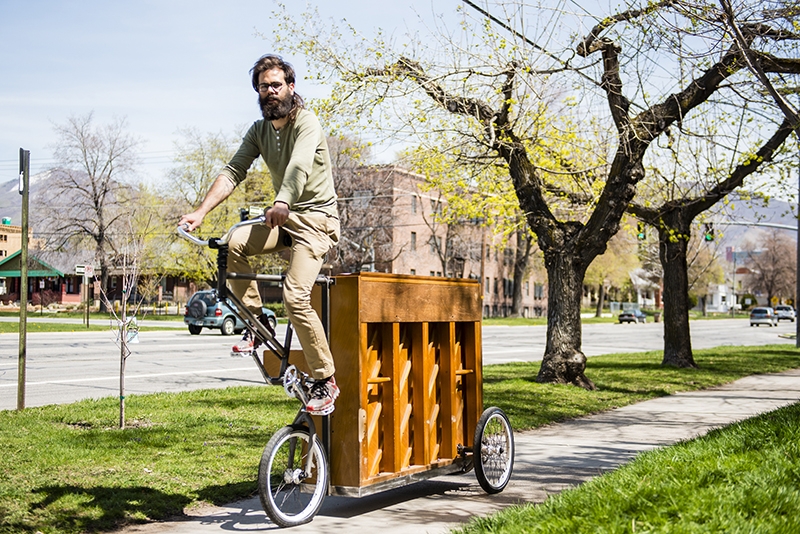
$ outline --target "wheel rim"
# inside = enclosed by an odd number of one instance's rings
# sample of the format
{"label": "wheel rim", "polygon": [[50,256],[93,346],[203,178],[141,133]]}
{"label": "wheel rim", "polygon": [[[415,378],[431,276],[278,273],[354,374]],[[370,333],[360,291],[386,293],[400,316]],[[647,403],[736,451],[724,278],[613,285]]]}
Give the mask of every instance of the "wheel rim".
{"label": "wheel rim", "polygon": [[325,495],[327,486],[327,471],[323,453],[317,439],[311,449],[312,458],[311,465],[311,473],[307,475],[304,470],[308,458],[309,444],[309,436],[307,432],[294,430],[279,438],[265,455],[266,464],[262,466],[260,490],[263,504],[269,516],[280,526],[290,526],[305,523],[311,520],[316,513]]}
{"label": "wheel rim", "polygon": [[234,333],[235,325],[233,320],[229,318],[225,319],[222,325],[222,333],[226,335],[230,335]]}
{"label": "wheel rim", "polygon": [[507,483],[511,474],[513,446],[511,431],[503,417],[498,414],[493,414],[487,421],[481,440],[480,449],[482,468],[483,473],[488,483],[495,488],[504,487]]}

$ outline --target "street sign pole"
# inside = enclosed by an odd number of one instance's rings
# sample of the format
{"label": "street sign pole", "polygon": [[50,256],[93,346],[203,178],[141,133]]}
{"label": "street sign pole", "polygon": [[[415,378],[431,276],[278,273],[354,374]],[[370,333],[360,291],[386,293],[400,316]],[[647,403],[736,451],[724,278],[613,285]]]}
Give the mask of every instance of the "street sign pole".
{"label": "street sign pole", "polygon": [[30,151],[20,148],[20,159],[19,192],[22,196],[21,223],[20,280],[20,310],[19,343],[18,376],[17,410],[23,410],[25,406],[26,364],[27,316],[28,292],[28,215],[29,193],[29,171]]}

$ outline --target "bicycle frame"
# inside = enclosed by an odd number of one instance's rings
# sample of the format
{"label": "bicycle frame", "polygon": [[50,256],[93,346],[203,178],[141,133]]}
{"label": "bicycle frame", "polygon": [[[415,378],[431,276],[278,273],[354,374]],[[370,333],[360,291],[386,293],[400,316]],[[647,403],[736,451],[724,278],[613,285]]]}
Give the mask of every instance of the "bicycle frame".
{"label": "bicycle frame", "polygon": [[[283,282],[285,275],[275,275],[232,273],[227,270],[228,244],[233,233],[238,228],[265,223],[265,216],[255,218],[242,221],[234,225],[220,238],[199,239],[179,226],[177,230],[180,235],[200,246],[206,246],[217,251],[217,277],[216,298],[233,304],[230,309],[262,343],[272,353],[280,359],[280,368],[278,376],[272,377],[267,372],[263,361],[254,350],[252,355],[266,383],[270,385],[284,385],[284,377],[289,366],[290,349],[293,335],[292,323],[288,324],[284,342],[280,343],[274,336],[227,286],[227,280],[249,280],[275,282]],[[335,281],[329,277],[320,274],[314,282],[322,287],[321,310],[321,318],[326,337],[329,337],[330,327],[330,287]],[[304,424],[308,426],[312,439],[317,434],[313,419],[302,407],[292,425]],[[323,448],[328,458],[330,451],[330,416],[322,416],[322,438]],[[306,472],[310,472],[309,465]]]}

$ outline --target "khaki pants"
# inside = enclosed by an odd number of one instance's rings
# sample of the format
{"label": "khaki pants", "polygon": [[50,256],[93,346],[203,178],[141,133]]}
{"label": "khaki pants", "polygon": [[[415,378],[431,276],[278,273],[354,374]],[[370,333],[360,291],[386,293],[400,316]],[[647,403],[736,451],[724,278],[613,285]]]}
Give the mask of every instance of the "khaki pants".
{"label": "khaki pants", "polygon": [[[340,232],[339,221],[336,217],[319,212],[291,213],[283,226],[271,230],[265,225],[254,225],[241,228],[234,233],[229,243],[228,271],[240,273],[253,273],[248,261],[249,256],[275,252],[291,248],[291,257],[283,286],[283,297],[286,311],[301,344],[313,378],[319,380],[333,375],[335,370],[334,363],[320,318],[311,306],[311,291],[322,266],[325,254],[338,243]],[[239,280],[229,280],[229,285],[233,293],[256,315],[260,315],[262,301],[255,281]],[[287,236],[291,236],[291,244],[287,246]]]}

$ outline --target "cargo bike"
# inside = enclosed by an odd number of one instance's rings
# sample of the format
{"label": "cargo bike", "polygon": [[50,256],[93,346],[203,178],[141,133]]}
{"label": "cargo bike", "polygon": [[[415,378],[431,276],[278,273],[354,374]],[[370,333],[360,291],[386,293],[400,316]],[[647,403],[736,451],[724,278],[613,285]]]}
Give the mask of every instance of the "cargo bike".
{"label": "cargo bike", "polygon": [[226,280],[237,279],[280,282],[281,276],[227,272],[228,242],[233,232],[242,226],[265,223],[263,216],[235,224],[223,237],[201,240],[178,227],[178,233],[196,244],[216,249],[218,272],[216,298],[228,302],[261,343],[262,357],[255,351],[251,354],[267,385],[281,385],[289,396],[299,399],[302,404],[293,422],[277,431],[266,445],[259,465],[258,486],[261,503],[272,522],[284,528],[312,521],[327,494],[360,497],[441,475],[467,472],[474,468],[479,485],[490,495],[502,491],[511,479],[514,456],[514,437],[508,417],[497,406],[482,410],[481,293],[479,281],[362,272],[354,275],[318,276],[311,302],[324,324],[337,369],[337,384],[341,391],[333,414],[313,417],[305,409],[312,382],[301,350],[291,350],[293,331],[290,323],[281,342],[272,328],[261,323],[227,287]]}

